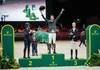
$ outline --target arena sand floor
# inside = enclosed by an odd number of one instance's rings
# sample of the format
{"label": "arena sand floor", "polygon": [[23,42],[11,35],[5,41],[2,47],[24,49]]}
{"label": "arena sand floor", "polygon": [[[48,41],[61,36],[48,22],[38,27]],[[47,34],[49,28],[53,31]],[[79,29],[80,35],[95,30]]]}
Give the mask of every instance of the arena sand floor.
{"label": "arena sand floor", "polygon": [[[100,67],[99,66],[97,67],[81,66],[64,66],[60,67],[22,67],[18,69],[15,70],[100,70]],[[70,50],[71,42],[69,41],[58,41],[56,42],[57,48],[56,47],[57,53],[61,53],[65,54],[65,59],[70,59]],[[18,62],[18,59],[23,57],[23,51],[24,45],[23,41],[16,41],[14,47],[14,56],[17,60]],[[30,51],[30,54],[31,58],[39,58],[41,57],[41,54],[46,54],[48,52],[47,49],[47,45],[45,44],[41,44],[39,43],[37,47],[38,47],[38,56],[35,56],[33,57],[31,53],[33,51]],[[78,53],[79,51],[78,56],[80,58],[84,58],[85,60],[86,56],[86,47],[84,46],[80,46],[82,47],[78,47]],[[77,45],[79,45],[79,42],[77,42]]]}

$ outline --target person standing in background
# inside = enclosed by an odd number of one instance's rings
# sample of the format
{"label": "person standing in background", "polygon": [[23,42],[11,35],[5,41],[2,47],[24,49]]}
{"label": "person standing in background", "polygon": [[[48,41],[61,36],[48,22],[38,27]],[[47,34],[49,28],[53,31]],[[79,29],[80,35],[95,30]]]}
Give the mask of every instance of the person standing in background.
{"label": "person standing in background", "polygon": [[[24,27],[26,28],[24,29],[24,55],[23,58],[26,58],[26,51],[28,52],[28,58],[30,58],[30,43],[31,43],[31,40],[30,40],[30,26],[29,23],[25,23],[25,26]],[[28,51],[27,50],[28,50]]]}
{"label": "person standing in background", "polygon": [[71,59],[73,59],[74,49],[75,51],[75,59],[78,59],[78,48],[77,44],[78,38],[78,31],[79,31],[76,27],[76,23],[74,21],[72,24],[72,28],[69,30],[70,34],[71,43],[72,47],[71,45],[71,51],[70,49],[71,53]]}
{"label": "person standing in background", "polygon": [[85,43],[86,38],[85,33],[85,29],[83,29],[81,33],[81,35],[79,47],[81,46],[81,44],[85,45],[86,48],[86,41]]}
{"label": "person standing in background", "polygon": [[33,30],[30,35],[31,36],[32,48],[32,56],[36,56],[34,55],[38,56],[37,45],[37,41],[36,34],[36,30]]}

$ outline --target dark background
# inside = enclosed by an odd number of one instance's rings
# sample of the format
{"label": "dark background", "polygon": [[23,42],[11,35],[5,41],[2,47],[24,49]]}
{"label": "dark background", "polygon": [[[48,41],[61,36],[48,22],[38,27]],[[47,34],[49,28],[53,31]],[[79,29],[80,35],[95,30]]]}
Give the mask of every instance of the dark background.
{"label": "dark background", "polygon": [[[90,24],[99,24],[100,22],[100,11],[99,0],[46,0],[47,2],[47,18],[48,16],[48,19],[50,14],[54,14],[56,17],[58,15],[62,7],[63,9],[64,7],[65,11],[62,15],[61,19],[59,21],[63,23],[64,24],[73,23],[71,22],[78,20],[76,19],[80,19],[80,23],[83,24],[89,25]],[[49,10],[48,8],[49,6]]]}

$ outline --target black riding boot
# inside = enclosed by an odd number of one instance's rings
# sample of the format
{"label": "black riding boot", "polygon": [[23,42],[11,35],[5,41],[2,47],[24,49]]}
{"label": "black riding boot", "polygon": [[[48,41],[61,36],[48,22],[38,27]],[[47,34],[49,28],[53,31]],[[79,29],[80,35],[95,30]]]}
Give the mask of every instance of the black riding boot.
{"label": "black riding boot", "polygon": [[30,58],[30,47],[28,47],[28,58]]}
{"label": "black riding boot", "polygon": [[77,54],[78,56],[78,50],[76,48],[75,53],[75,59],[78,59]]}
{"label": "black riding boot", "polygon": [[51,54],[51,44],[47,44],[48,50],[48,54]]}
{"label": "black riding boot", "polygon": [[24,54],[23,58],[26,58],[26,48],[24,48]]}
{"label": "black riding boot", "polygon": [[56,54],[56,44],[53,44],[53,53]]}
{"label": "black riding boot", "polygon": [[71,59],[73,59],[73,50],[71,48]]}

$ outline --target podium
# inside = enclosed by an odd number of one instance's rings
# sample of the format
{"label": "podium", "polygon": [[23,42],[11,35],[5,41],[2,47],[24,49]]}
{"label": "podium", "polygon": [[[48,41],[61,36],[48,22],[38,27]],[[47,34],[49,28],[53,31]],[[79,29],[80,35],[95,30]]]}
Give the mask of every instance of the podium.
{"label": "podium", "polygon": [[50,67],[63,66],[77,66],[84,65],[86,61],[86,59],[76,59],[78,60],[74,59],[73,60],[69,59],[64,59],[65,55],[64,57],[64,54],[42,54],[42,57],[40,58],[29,58],[31,59],[25,58],[21,58],[19,59],[19,63],[21,67]]}

